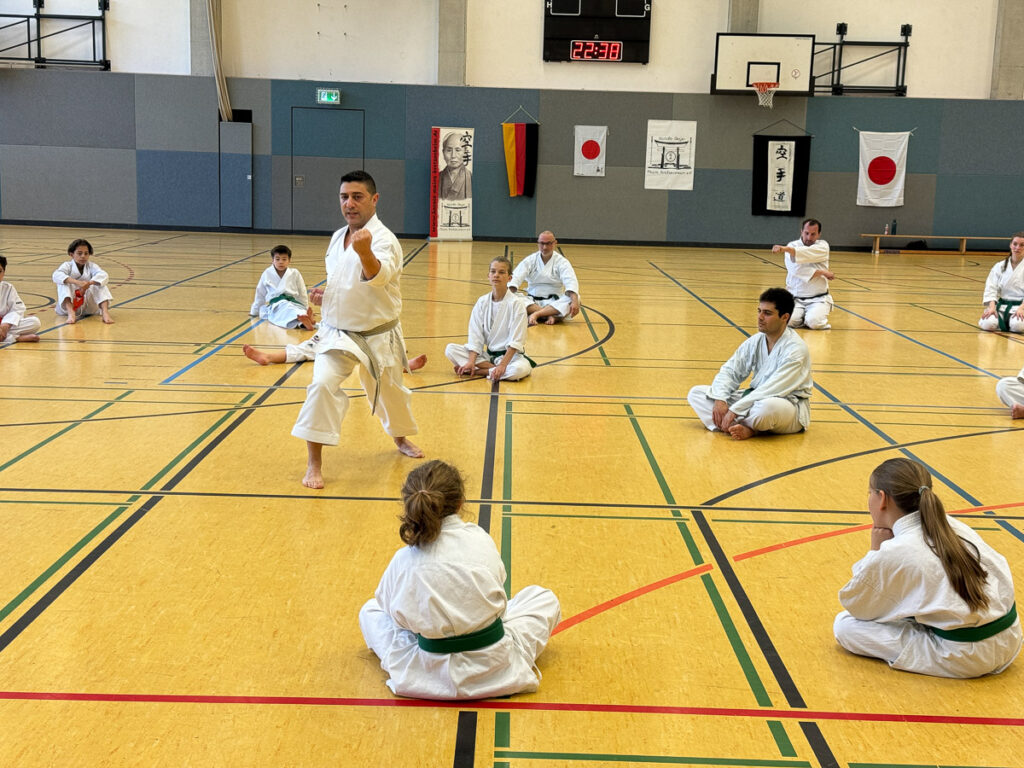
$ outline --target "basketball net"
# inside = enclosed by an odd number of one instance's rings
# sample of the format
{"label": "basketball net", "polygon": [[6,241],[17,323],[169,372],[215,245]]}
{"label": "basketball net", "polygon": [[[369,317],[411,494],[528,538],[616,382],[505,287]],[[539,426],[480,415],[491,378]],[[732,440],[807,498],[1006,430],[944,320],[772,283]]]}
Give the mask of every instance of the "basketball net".
{"label": "basketball net", "polygon": [[754,82],[750,84],[756,89],[759,106],[771,109],[773,105],[774,92],[779,88],[779,82]]}

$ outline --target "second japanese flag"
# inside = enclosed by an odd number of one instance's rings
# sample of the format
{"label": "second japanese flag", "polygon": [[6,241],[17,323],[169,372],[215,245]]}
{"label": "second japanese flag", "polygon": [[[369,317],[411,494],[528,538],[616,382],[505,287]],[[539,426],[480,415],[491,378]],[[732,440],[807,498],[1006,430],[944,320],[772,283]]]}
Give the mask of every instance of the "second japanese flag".
{"label": "second japanese flag", "polygon": [[607,126],[575,125],[575,136],[574,176],[605,176],[605,149],[607,133]]}

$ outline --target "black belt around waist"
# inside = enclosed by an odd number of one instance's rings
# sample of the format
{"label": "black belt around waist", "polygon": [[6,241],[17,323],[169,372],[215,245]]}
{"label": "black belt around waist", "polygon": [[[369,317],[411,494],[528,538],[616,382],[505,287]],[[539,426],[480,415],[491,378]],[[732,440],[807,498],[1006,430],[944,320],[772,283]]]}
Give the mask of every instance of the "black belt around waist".
{"label": "black belt around waist", "polygon": [[475,632],[457,636],[444,638],[426,638],[421,635],[417,634],[417,642],[420,649],[428,652],[441,654],[462,652],[480,649],[494,644],[502,639],[504,635],[504,630],[502,621],[499,616],[491,625]]}
{"label": "black belt around waist", "polygon": [[797,299],[806,301],[809,300],[823,297],[829,295],[829,291],[812,296],[804,297],[794,297]]}
{"label": "black belt around waist", "polygon": [[554,294],[546,296],[536,296],[528,293],[529,296],[536,301],[545,300],[557,300],[561,297],[557,294]]}
{"label": "black belt around waist", "polygon": [[1014,603],[1005,615],[984,625],[947,630],[929,627],[934,634],[944,639],[959,642],[975,642],[987,639],[999,633],[1013,625],[1017,618],[1016,604]]}

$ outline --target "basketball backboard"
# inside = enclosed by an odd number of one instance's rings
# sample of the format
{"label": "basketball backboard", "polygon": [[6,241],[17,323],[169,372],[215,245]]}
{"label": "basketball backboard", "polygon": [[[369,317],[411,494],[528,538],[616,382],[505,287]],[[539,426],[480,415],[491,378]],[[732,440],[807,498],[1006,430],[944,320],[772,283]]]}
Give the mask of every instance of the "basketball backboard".
{"label": "basketball backboard", "polygon": [[755,92],[751,84],[755,82],[779,82],[777,94],[809,96],[813,95],[813,60],[815,36],[809,35],[717,33],[715,67],[711,80],[710,94],[746,94]]}

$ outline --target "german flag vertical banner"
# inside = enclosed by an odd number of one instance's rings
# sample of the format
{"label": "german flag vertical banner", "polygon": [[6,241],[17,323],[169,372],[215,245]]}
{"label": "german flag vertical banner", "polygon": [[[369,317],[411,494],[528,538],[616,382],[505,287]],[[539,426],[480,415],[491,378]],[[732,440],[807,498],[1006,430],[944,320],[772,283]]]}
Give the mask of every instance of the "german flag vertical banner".
{"label": "german flag vertical banner", "polygon": [[519,196],[533,197],[535,192],[538,154],[538,123],[502,123],[504,147],[510,197]]}

